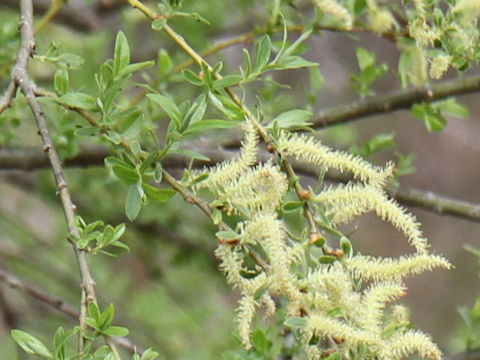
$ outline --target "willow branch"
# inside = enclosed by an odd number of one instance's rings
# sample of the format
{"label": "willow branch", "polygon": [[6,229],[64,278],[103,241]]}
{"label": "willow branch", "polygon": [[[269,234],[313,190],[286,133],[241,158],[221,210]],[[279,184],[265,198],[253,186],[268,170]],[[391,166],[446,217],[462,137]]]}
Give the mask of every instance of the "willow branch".
{"label": "willow branch", "polygon": [[313,121],[313,128],[321,128],[356,120],[373,115],[384,113],[388,113],[399,110],[408,109],[415,103],[422,102],[430,102],[447,98],[451,96],[463,95],[479,91],[480,89],[480,75],[468,78],[464,77],[459,77],[453,80],[431,85],[428,85],[421,88],[405,91],[395,94],[363,100],[352,104],[343,105],[320,113]]}
{"label": "willow branch", "polygon": [[[61,200],[63,210],[68,230],[69,239],[72,244],[77,262],[79,267],[82,284],[82,298],[86,299],[81,304],[81,308],[79,320],[81,326],[84,330],[86,327],[85,321],[87,304],[90,302],[96,302],[96,296],[94,287],[95,283],[91,275],[89,267],[84,253],[76,247],[74,240],[80,237],[79,231],[75,226],[75,206],[72,201],[63,172],[62,165],[54,144],[49,132],[45,115],[35,95],[34,88],[27,71],[28,60],[33,54],[35,46],[33,22],[33,7],[32,0],[21,0],[20,8],[21,12],[19,27],[21,32],[21,41],[15,64],[12,70],[11,76],[13,81],[21,90],[35,118],[40,135],[42,139],[44,152],[47,154],[53,172],[57,187],[57,193]],[[83,337],[80,337],[79,345],[79,349],[82,354],[83,351]]]}
{"label": "willow branch", "polygon": [[[397,187],[390,186],[386,189],[389,195],[401,204],[425,210],[441,215],[446,215],[470,221],[480,222],[480,204],[463,201],[432,192],[403,186]],[[45,168],[49,166],[48,158],[37,148],[24,148],[20,149],[0,149],[0,169],[30,171]],[[109,155],[108,148],[101,146],[84,146],[75,157],[65,160],[64,166],[73,167],[104,166],[104,159]],[[193,168],[201,168],[205,166],[211,166],[234,157],[236,153],[233,151],[210,147],[195,148],[195,150],[210,158],[209,162],[197,160],[193,163]],[[170,169],[184,168],[190,164],[190,158],[177,154],[172,154],[162,160],[163,168]],[[302,163],[292,161],[292,168],[298,173],[316,178],[320,175],[317,169]],[[337,182],[348,182],[351,178],[328,171],[325,176],[326,180]],[[259,154],[260,160],[267,160],[268,154],[264,152]]]}
{"label": "willow branch", "polygon": [[[0,281],[4,282],[11,287],[21,290],[36,300],[48,305],[54,308],[73,319],[77,320],[79,316],[79,311],[59,297],[50,293],[34,284],[21,279],[14,275],[8,272],[4,269],[0,268]],[[118,337],[110,340],[132,353],[136,352],[142,355],[143,350],[138,348],[126,338]]]}
{"label": "willow branch", "polygon": [[77,310],[57,296],[51,294],[37,286],[33,284],[20,279],[14,275],[9,273],[5,270],[0,268],[0,280],[6,283],[11,287],[19,289],[23,291],[37,300],[53,307],[63,313],[67,315],[73,319],[78,319],[79,314],[78,310]]}
{"label": "willow branch", "polygon": [[17,89],[17,85],[16,83],[12,81],[8,86],[4,94],[0,99],[0,114],[7,109],[10,105],[12,100],[15,95]]}
{"label": "willow branch", "polygon": [[[38,148],[32,147],[30,148],[16,148],[10,149],[6,148],[0,149],[0,169],[17,170],[21,170],[28,171],[45,168],[50,166],[48,156]],[[103,146],[85,146],[80,148],[80,150],[77,155],[72,158],[65,160],[63,165],[66,167],[78,167],[99,166],[103,165],[105,157],[108,157],[108,149]]]}

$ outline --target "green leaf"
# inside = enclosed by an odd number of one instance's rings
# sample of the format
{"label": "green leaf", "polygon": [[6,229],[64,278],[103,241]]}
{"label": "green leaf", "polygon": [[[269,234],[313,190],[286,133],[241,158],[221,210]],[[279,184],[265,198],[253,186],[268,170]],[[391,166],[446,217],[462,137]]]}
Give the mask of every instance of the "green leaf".
{"label": "green leaf", "polygon": [[141,203],[142,199],[138,184],[134,184],[129,186],[126,199],[125,206],[125,211],[127,218],[131,221],[135,220],[139,213],[141,208]]}
{"label": "green leaf", "polygon": [[45,359],[49,359],[53,358],[53,355],[47,347],[39,340],[35,337],[26,332],[19,330],[11,330],[11,334],[13,338],[22,349],[29,354],[37,356]]}
{"label": "green leaf", "polygon": [[182,127],[181,126],[181,114],[179,109],[175,103],[171,98],[157,94],[147,94],[148,98],[153,101],[161,107],[173,121],[177,124],[178,128]]}
{"label": "green leaf", "polygon": [[239,75],[229,75],[222,78],[223,79],[215,80],[213,84],[212,88],[216,90],[230,87],[238,84],[242,81],[243,77]]}
{"label": "green leaf", "polygon": [[96,99],[93,97],[87,94],[79,92],[70,92],[63,95],[57,99],[58,102],[67,106],[77,108],[88,110],[95,110],[97,107]]}
{"label": "green leaf", "polygon": [[155,19],[151,24],[151,28],[156,31],[161,31],[165,25],[166,23],[166,18],[161,18],[159,19]]}
{"label": "green leaf", "polygon": [[343,236],[340,240],[340,247],[342,248],[343,252],[346,256],[348,256],[352,255],[352,245],[350,241],[347,237]]}
{"label": "green leaf", "polygon": [[130,50],[127,39],[122,31],[119,31],[116,38],[113,65],[113,69],[114,77],[121,73],[126,66],[130,63]]}
{"label": "green leaf", "polygon": [[362,72],[368,67],[373,66],[371,65],[375,66],[375,62],[376,58],[375,54],[372,52],[370,52],[365,49],[361,47],[358,47],[356,51],[356,55],[358,64],[359,67]]}
{"label": "green leaf", "polygon": [[231,121],[218,119],[212,119],[208,120],[204,120],[200,121],[190,124],[187,128],[182,134],[185,135],[197,134],[207,130],[214,129],[221,129],[230,128],[238,126],[238,122]]}
{"label": "green leaf", "polygon": [[189,181],[188,186],[192,186],[203,181],[209,177],[208,173],[203,173],[201,174]]}
{"label": "green leaf", "polygon": [[304,33],[293,43],[287,48],[282,52],[281,56],[283,57],[287,57],[294,53],[294,52],[300,44],[306,40],[311,34],[313,30],[309,30]]}
{"label": "green leaf", "polygon": [[153,360],[159,356],[159,354],[151,349],[150,348],[146,350],[145,350],[140,360]]}
{"label": "green leaf", "polygon": [[162,181],[163,175],[163,168],[160,162],[157,162],[155,165],[154,176],[154,180],[156,183],[160,183]]}
{"label": "green leaf", "polygon": [[63,53],[58,56],[58,65],[68,69],[75,70],[80,68],[80,67],[85,61],[83,58],[77,55],[70,53]]}
{"label": "green leaf", "polygon": [[202,86],[204,85],[204,81],[196,74],[192,71],[188,69],[186,69],[182,71],[182,73],[185,79],[192,84],[196,86]]}
{"label": "green leaf", "polygon": [[307,121],[312,117],[312,113],[308,111],[297,109],[293,110],[290,110],[280,114],[273,119],[267,126],[268,129],[272,129],[274,121],[276,122],[280,128],[284,129],[295,130],[304,129],[308,129],[312,123]]}
{"label": "green leaf", "polygon": [[258,353],[265,356],[269,346],[269,342],[263,330],[261,329],[257,329],[252,333],[251,338],[252,344],[255,349]]}
{"label": "green leaf", "polygon": [[407,50],[403,52],[402,53],[399,59],[398,68],[398,72],[401,82],[402,89],[405,89],[408,85],[408,73],[410,68],[411,60],[410,51]]}
{"label": "green leaf", "polygon": [[423,104],[419,104],[415,103],[417,104],[413,104],[411,110],[412,115],[417,118],[423,120],[425,116],[426,113],[425,108]]}
{"label": "green leaf", "polygon": [[242,54],[243,62],[243,66],[244,74],[245,78],[248,78],[251,72],[251,62],[250,55],[247,49],[244,48]]}
{"label": "green leaf", "polygon": [[254,72],[260,72],[263,68],[268,62],[270,58],[272,45],[269,35],[265,35],[262,39],[259,44],[257,49],[257,53],[255,67]]}
{"label": "green leaf", "polygon": [[275,68],[280,70],[293,69],[308,67],[317,67],[319,64],[315,62],[311,62],[299,56],[291,56],[283,58],[282,58],[275,67]]}
{"label": "green leaf", "polygon": [[366,0],[355,0],[354,2],[353,11],[355,16],[361,15],[359,14],[367,7]]}
{"label": "green leaf", "polygon": [[146,196],[153,201],[160,203],[166,202],[170,200],[176,193],[177,192],[171,189],[161,188],[157,188],[145,183],[142,183],[142,187],[145,192]]}
{"label": "green leaf", "polygon": [[192,105],[192,109],[193,113],[190,118],[190,124],[193,124],[203,119],[207,106],[207,95],[206,93],[202,93],[195,101]]}
{"label": "green leaf", "polygon": [[436,103],[435,106],[437,107],[445,114],[461,118],[465,118],[469,117],[470,114],[468,108],[465,107],[460,104],[454,99],[449,99]]}
{"label": "green leaf", "polygon": [[132,64],[130,64],[124,67],[120,74],[122,76],[126,76],[133,73],[150,67],[154,65],[154,61],[143,61],[145,62],[140,62]]}
{"label": "green leaf", "polygon": [[236,233],[232,231],[228,230],[223,230],[225,231],[219,231],[215,234],[218,239],[229,241],[230,240],[235,240],[239,238],[239,235]]}
{"label": "green leaf", "polygon": [[303,207],[303,203],[300,201],[289,201],[282,204],[281,210],[285,213],[293,212],[297,211]]}
{"label": "green leaf", "polygon": [[56,93],[60,96],[64,95],[68,92],[69,84],[69,79],[68,72],[66,69],[62,68],[58,68],[55,73],[54,78],[54,85]]}
{"label": "green leaf", "polygon": [[309,69],[311,92],[315,93],[322,89],[324,85],[324,79],[318,67],[311,67]]}
{"label": "green leaf", "polygon": [[318,258],[318,262],[322,264],[330,264],[337,260],[338,259],[334,256],[327,255],[323,255]]}
{"label": "green leaf", "polygon": [[171,59],[167,52],[163,49],[161,49],[158,54],[158,69],[160,77],[162,77],[169,73],[173,67]]}
{"label": "green leaf", "polygon": [[114,315],[114,309],[113,304],[109,304],[105,310],[101,313],[99,318],[97,322],[97,324],[102,331],[107,328],[110,327],[111,322],[113,321]]}
{"label": "green leaf", "polygon": [[433,132],[439,132],[443,130],[447,124],[447,121],[442,115],[438,114],[426,114],[424,120],[428,131]]}
{"label": "green leaf", "polygon": [[374,137],[374,138],[367,142],[366,147],[367,145],[369,155],[380,152],[384,150],[389,149],[395,147],[394,135],[395,134],[392,133],[388,134],[379,134]]}
{"label": "green leaf", "polygon": [[300,329],[305,327],[307,322],[307,321],[305,318],[301,317],[289,317],[284,321],[284,325],[291,328],[295,328]]}
{"label": "green leaf", "polygon": [[334,352],[336,353],[331,354],[328,356],[322,359],[325,360],[342,360],[343,358],[340,352]]}
{"label": "green leaf", "polygon": [[96,322],[98,321],[100,316],[100,312],[98,306],[95,302],[90,302],[88,305],[88,311],[89,317],[91,317]]}
{"label": "green leaf", "polygon": [[343,307],[335,307],[327,312],[327,316],[332,317],[336,317],[343,316],[345,315],[345,311],[341,308]]}
{"label": "green leaf", "polygon": [[125,336],[129,335],[129,331],[127,328],[118,326],[109,326],[109,327],[101,332],[104,334],[110,336]]}
{"label": "green leaf", "polygon": [[213,208],[212,218],[212,222],[215,224],[213,225],[218,225],[222,220],[222,214],[220,210],[216,208],[214,210]]}
{"label": "green leaf", "polygon": [[130,168],[121,165],[116,164],[112,166],[112,170],[115,175],[119,180],[128,185],[136,184],[139,180],[140,178],[137,172],[134,170]]}

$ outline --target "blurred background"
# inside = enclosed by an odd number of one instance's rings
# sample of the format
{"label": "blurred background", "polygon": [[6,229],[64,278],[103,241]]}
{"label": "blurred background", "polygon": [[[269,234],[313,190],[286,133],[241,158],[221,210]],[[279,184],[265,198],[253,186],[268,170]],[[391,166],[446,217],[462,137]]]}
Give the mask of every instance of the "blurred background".
{"label": "blurred background", "polygon": [[[187,204],[178,196],[166,204],[146,206],[135,223],[129,223],[123,215],[125,187],[102,164],[101,158],[94,165],[67,168],[67,181],[80,214],[90,222],[100,218],[111,225],[127,222],[125,241],[132,250],[128,253],[119,251],[117,259],[101,256],[89,257],[102,305],[115,303],[115,324],[129,326],[132,342],[141,346],[151,346],[166,359],[218,359],[225,350],[240,347],[232,337],[234,311],[238,295],[227,286],[213,255],[216,243],[214,228],[200,211]],[[423,122],[413,117],[408,110],[381,114],[345,124],[319,129],[315,135],[328,145],[342,149],[358,147],[379,134],[393,134],[394,147],[373,155],[371,160],[381,164],[396,157],[395,152],[407,155],[413,152],[415,172],[399,179],[403,185],[480,205],[480,121],[480,105],[478,93],[458,97],[458,101],[471,111],[468,119],[448,118],[448,125],[439,133],[428,132]],[[5,270],[58,296],[76,307],[79,299],[79,277],[70,244],[65,241],[66,229],[50,170],[45,167],[29,171],[6,169],[0,170],[0,267]],[[462,323],[457,306],[473,306],[480,289],[475,257],[463,248],[464,243],[480,247],[480,223],[412,208],[435,252],[442,254],[455,265],[453,271],[436,270],[408,280],[408,294],[401,300],[410,307],[412,322],[432,336],[445,352],[454,352],[462,350]],[[345,34],[331,31],[322,31],[310,37],[304,58],[318,63],[324,86],[313,97],[308,97],[309,75],[307,70],[293,70],[272,75],[275,81],[289,85],[290,89],[269,89],[267,85],[253,85],[245,95],[254,100],[257,93],[263,98],[274,97],[271,108],[263,109],[268,116],[293,108],[310,107],[314,114],[359,100],[359,96],[351,87],[350,75],[359,73],[355,51],[360,46],[377,55],[377,62],[388,65],[388,72],[371,86],[377,96],[399,92],[401,88],[395,73],[400,55],[395,43],[386,38],[366,33]],[[147,18],[121,1],[71,1],[38,36],[37,53],[44,53],[53,39],[62,48],[87,59],[81,70],[91,72],[91,79],[80,78],[73,70],[70,75],[72,84],[81,84],[86,93],[95,86],[94,74],[99,63],[112,56],[115,36],[119,28],[125,32],[130,44],[134,61],[156,59],[159,50],[167,51],[175,65],[187,59],[166,37],[151,31]],[[176,19],[173,24],[194,48],[201,50],[250,31],[254,25],[265,24],[269,16],[269,5],[251,1],[185,1],[183,7],[197,12],[211,22],[210,26],[187,19]],[[10,337],[10,328],[20,328],[48,340],[59,325],[68,327],[65,315],[31,298],[21,291],[0,282],[0,359],[22,359]],[[375,216],[362,216],[344,228],[352,240],[355,250],[365,254],[397,256],[411,251],[403,235]],[[21,99],[17,99],[11,108],[0,116],[0,146],[4,149],[41,149],[33,119]],[[8,71],[17,45],[18,1],[0,0],[0,71]],[[82,150],[73,144],[75,115],[67,113],[51,124],[56,142],[64,159],[76,157]],[[237,72],[242,60],[242,48],[252,49],[251,43],[239,43],[209,57],[210,61],[224,60],[224,73]],[[31,65],[37,85],[51,89],[54,68],[35,60]],[[238,131],[210,135],[207,142],[220,143],[228,137],[238,140]],[[459,74],[451,69],[443,80],[480,75],[477,68]],[[305,18],[311,17],[312,7],[309,1],[293,1]],[[170,90],[184,93],[187,99],[194,90],[186,86],[172,83]],[[49,1],[35,1],[39,16],[47,11]],[[149,81],[157,75],[153,71],[135,81]],[[133,86],[128,89],[131,99],[142,90]],[[290,19],[289,7],[285,5],[286,17]],[[236,12],[227,10],[235,4]]]}

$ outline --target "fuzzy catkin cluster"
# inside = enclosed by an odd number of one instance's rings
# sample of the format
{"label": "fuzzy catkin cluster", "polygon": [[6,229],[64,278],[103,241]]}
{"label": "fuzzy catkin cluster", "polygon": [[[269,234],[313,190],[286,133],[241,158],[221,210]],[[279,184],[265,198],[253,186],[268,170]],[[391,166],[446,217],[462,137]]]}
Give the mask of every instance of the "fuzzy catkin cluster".
{"label": "fuzzy catkin cluster", "polygon": [[[257,158],[257,134],[254,125],[248,122],[244,127],[246,133],[240,156],[203,171],[209,175],[206,180],[196,185],[196,190],[207,187],[215,197],[214,203],[227,210],[227,214],[234,213],[241,217],[235,228],[239,239],[231,244],[220,243],[215,255],[221,260],[220,268],[226,275],[227,281],[241,293],[236,319],[240,336],[246,349],[251,348],[250,337],[252,323],[259,308],[264,306],[267,314],[275,314],[276,298],[286,299],[286,309],[288,318],[302,318],[303,324],[297,334],[309,359],[320,359],[336,351],[344,358],[355,358],[397,360],[416,354],[423,358],[441,359],[441,352],[426,334],[409,328],[408,315],[403,307],[391,304],[406,293],[403,277],[419,274],[437,267],[449,268],[450,264],[443,257],[429,253],[427,243],[415,218],[387,196],[383,187],[395,168],[392,163],[382,169],[352,155],[331,149],[312,138],[282,131],[274,142],[277,153],[286,158],[293,157],[326,170],[330,168],[350,172],[356,181],[350,184],[327,188],[307,200],[319,204],[324,211],[323,216],[315,213],[313,218],[321,225],[333,228],[367,212],[374,212],[382,219],[389,222],[405,235],[413,249],[412,253],[396,259],[376,257],[350,253],[341,254],[327,262],[319,260],[308,237],[301,240],[291,237],[279,212],[289,187],[287,179],[281,168],[271,162],[255,165]],[[254,265],[247,259],[252,248],[263,260]]]}
{"label": "fuzzy catkin cluster", "polygon": [[[340,28],[350,30],[356,27],[368,29],[375,33],[403,40],[406,32],[413,42],[398,41],[398,45],[403,54],[404,58],[402,71],[412,85],[421,87],[430,79],[440,79],[451,66],[464,71],[473,61],[479,62],[479,47],[480,31],[477,20],[480,16],[480,0],[415,0],[402,2],[403,10],[398,2],[391,0],[366,0],[364,9],[359,10],[351,2],[344,0],[312,0],[314,7],[327,16],[321,20],[328,23],[332,21]],[[401,24],[406,23],[404,30]]]}

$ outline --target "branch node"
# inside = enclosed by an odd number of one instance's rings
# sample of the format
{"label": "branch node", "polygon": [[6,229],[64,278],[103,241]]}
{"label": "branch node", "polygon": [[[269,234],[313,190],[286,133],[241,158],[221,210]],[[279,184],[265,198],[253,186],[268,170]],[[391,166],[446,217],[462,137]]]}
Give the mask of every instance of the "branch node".
{"label": "branch node", "polygon": [[434,97],[434,93],[432,89],[428,88],[426,91],[425,95],[427,100],[432,100]]}
{"label": "branch node", "polygon": [[51,148],[51,146],[49,145],[44,145],[42,149],[43,151],[43,152],[47,153]]}
{"label": "branch node", "polygon": [[191,197],[189,196],[187,196],[184,198],[187,203],[191,204],[195,204],[195,200]]}
{"label": "branch node", "polygon": [[63,190],[67,188],[67,184],[64,182],[60,182],[57,187],[56,195],[59,196],[62,191]]}

